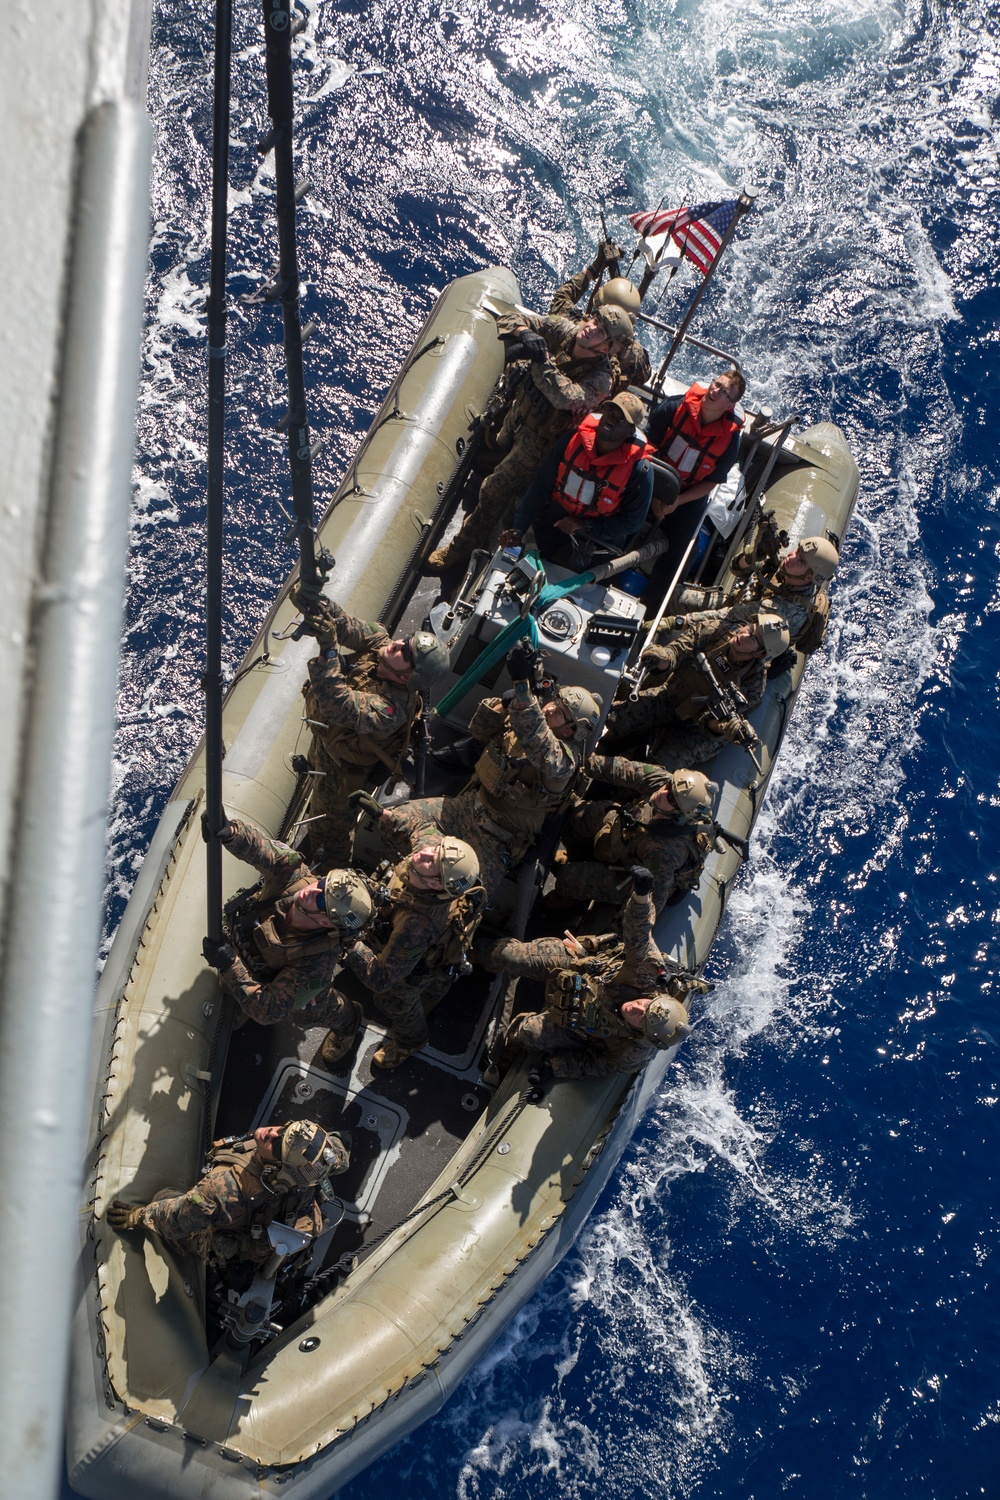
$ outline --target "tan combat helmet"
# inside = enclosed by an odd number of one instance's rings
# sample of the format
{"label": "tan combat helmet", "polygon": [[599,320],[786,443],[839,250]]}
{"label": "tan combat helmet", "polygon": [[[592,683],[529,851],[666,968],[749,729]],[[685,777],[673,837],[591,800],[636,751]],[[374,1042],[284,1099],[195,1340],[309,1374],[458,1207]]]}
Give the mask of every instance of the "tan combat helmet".
{"label": "tan combat helmet", "polygon": [[800,540],[796,549],[799,555],[810,567],[816,580],[820,582],[830,581],[835,574],[839,564],[839,553],[835,545],[825,537],[812,536]]}
{"label": "tan combat helmet", "polygon": [[480,883],[480,868],[478,856],[470,844],[457,838],[444,837],[439,846],[442,886],[450,896],[458,896]]}
{"label": "tan combat helmet", "polygon": [[418,631],[411,638],[409,644],[414,667],[414,678],[420,686],[429,686],[447,676],[450,670],[448,651],[431,631]]}
{"label": "tan combat helmet", "polygon": [[680,812],[686,815],[712,811],[719,791],[719,786],[702,773],[686,769],[682,769],[673,774],[673,796]]}
{"label": "tan combat helmet", "polygon": [[584,689],[576,686],[559,687],[558,694],[560,702],[575,718],[578,728],[582,728],[585,738],[595,730],[599,722],[603,704],[599,696],[595,695]]}
{"label": "tan combat helmet", "polygon": [[611,342],[612,352],[624,351],[632,344],[634,335],[632,320],[622,308],[612,305],[595,307],[594,314],[603,326]]}
{"label": "tan combat helmet", "polygon": [[640,310],[641,298],[638,289],[628,278],[619,276],[610,279],[599,288],[593,299],[594,308],[609,306],[616,306],[622,309],[632,317]]}
{"label": "tan combat helmet", "polygon": [[366,884],[354,871],[346,869],[333,869],[325,876],[323,884],[324,908],[333,925],[343,931],[356,934],[361,931],[370,919],[373,911],[373,903]]}
{"label": "tan combat helmet", "polygon": [[281,1142],[281,1165],[275,1179],[276,1184],[302,1188],[315,1187],[325,1178],[343,1173],[349,1167],[350,1155],[348,1147],[338,1134],[326,1131],[312,1121],[292,1121],[285,1129]]}
{"label": "tan combat helmet", "polygon": [[788,649],[790,642],[790,634],[786,621],[779,615],[760,609],[757,618],[757,624],[762,636],[765,660],[772,661]]}
{"label": "tan combat helmet", "polygon": [[657,994],[646,1009],[643,1028],[645,1037],[659,1049],[665,1050],[684,1041],[690,1033],[689,1015],[685,1006],[678,1000],[667,994]]}

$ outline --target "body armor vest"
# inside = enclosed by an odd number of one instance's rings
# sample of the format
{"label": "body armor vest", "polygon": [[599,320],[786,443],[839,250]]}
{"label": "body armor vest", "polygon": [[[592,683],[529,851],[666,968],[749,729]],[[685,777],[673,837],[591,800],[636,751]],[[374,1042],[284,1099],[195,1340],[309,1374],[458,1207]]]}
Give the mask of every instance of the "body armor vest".
{"label": "body armor vest", "polygon": [[568,969],[559,969],[549,974],[545,988],[545,1005],[567,1029],[584,1037],[599,1040],[628,1034],[631,1030],[621,1019],[614,1007],[605,1000],[601,981],[591,975]]}
{"label": "body armor vest", "polygon": [[693,485],[710,475],[719,459],[724,455],[734,435],[743,425],[742,419],[730,412],[715,422],[702,425],[698,418],[701,402],[707,388],[694,383],[685,394],[659,446],[659,453],[680,475],[682,487]]}
{"label": "body armor vest", "polygon": [[574,516],[598,517],[613,514],[620,509],[624,490],[637,463],[655,451],[653,447],[634,434],[623,444],[603,456],[597,452],[596,433],[600,418],[595,412],[586,417],[570,438],[558,468],[553,498],[564,511]]}
{"label": "body armor vest", "polygon": [[228,1167],[233,1175],[245,1207],[244,1225],[204,1231],[209,1241],[208,1257],[218,1261],[237,1259],[261,1264],[270,1257],[271,1247],[266,1231],[269,1225],[277,1219],[288,1224],[315,1208],[316,1196],[313,1189],[271,1190],[266,1181],[267,1169],[257,1156],[253,1140],[244,1144],[217,1148],[210,1152],[208,1162],[209,1168]]}
{"label": "body armor vest", "polygon": [[[550,443],[575,423],[577,419],[568,409],[554,406],[532,379],[526,367],[519,376],[511,403],[510,411],[515,432],[526,425]],[[549,355],[553,364],[570,380],[577,381],[592,373],[597,362],[593,359],[575,359],[568,350]]]}
{"label": "body armor vest", "polygon": [[550,792],[543,786],[539,770],[522,754],[516,735],[508,729],[487,744],[475,767],[475,773],[480,799],[491,817],[502,827],[512,832],[535,836],[541,831],[546,815],[559,811],[570,802],[579,771],[572,777],[568,786],[560,792]]}
{"label": "body armor vest", "polygon": [[290,933],[282,937],[279,924],[288,911],[297,893],[315,883],[315,877],[310,873],[291,882],[276,901],[254,899],[260,890],[259,886],[243,892],[227,904],[225,914],[227,932],[243,961],[256,979],[265,980],[290,965],[321,954],[339,955],[341,943],[340,932],[334,928],[313,933]]}
{"label": "body armor vest", "polygon": [[[382,764],[394,775],[409,745],[411,729],[416,710],[416,688],[408,692],[400,688],[398,698],[394,697],[392,687],[377,676],[381,653],[377,648],[358,655],[343,671],[346,684],[351,691],[382,694],[396,702],[403,700],[405,710],[400,723],[385,739],[361,734],[347,726],[330,725],[312,730],[327,755],[338,763],[366,768]],[[321,712],[311,684],[307,683],[304,693],[308,718],[321,721]]]}
{"label": "body armor vest", "polygon": [[404,860],[395,867],[388,886],[389,899],[394,910],[415,910],[441,927],[440,937],[429,948],[415,971],[418,975],[436,970],[463,966],[468,960],[467,954],[485,908],[486,890],[481,885],[472,887],[457,897],[415,891],[406,876],[408,861]]}

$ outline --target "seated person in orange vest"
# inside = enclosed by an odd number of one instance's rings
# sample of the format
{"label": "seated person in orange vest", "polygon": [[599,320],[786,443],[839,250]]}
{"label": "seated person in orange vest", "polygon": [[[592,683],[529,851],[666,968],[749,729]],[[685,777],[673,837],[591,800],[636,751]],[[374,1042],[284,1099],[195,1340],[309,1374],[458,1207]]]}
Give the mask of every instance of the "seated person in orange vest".
{"label": "seated person in orange vest", "polygon": [[647,434],[656,451],[656,456],[677,473],[677,493],[655,496],[649,509],[670,542],[669,550],[658,566],[661,572],[672,571],[703,518],[704,506],[692,502],[704,501],[714,487],[726,479],[738,455],[742,418],[735,414],[734,407],[744,394],[746,382],[741,372],[733,366],[714,379],[707,387],[694,382],[682,397],[669,397],[651,411]]}
{"label": "seated person in orange vest", "polygon": [[504,546],[519,545],[525,532],[532,527],[542,556],[549,557],[563,549],[574,535],[621,549],[645,521],[652,495],[653,475],[646,458],[653,451],[638,426],[645,412],[640,397],[626,392],[604,401],[597,412],[587,415],[576,428],[559,439],[550,450],[516,510],[513,527],[499,538]]}

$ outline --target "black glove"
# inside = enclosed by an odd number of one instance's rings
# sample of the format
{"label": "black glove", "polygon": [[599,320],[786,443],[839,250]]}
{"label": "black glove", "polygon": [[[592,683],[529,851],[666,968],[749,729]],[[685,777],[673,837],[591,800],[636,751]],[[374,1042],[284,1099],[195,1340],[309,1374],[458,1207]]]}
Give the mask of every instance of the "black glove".
{"label": "black glove", "polygon": [[[214,836],[222,843],[228,843],[236,833],[223,808],[223,815],[224,821]],[[206,844],[211,842],[212,836],[209,826],[209,815],[207,809],[201,814],[201,822],[202,838]]]}
{"label": "black glove", "polygon": [[114,1200],[107,1210],[106,1215],[106,1220],[110,1227],[119,1232],[125,1232],[140,1227],[141,1206],[129,1206],[118,1200]]}
{"label": "black glove", "polygon": [[512,682],[531,682],[533,674],[533,669],[538,658],[538,652],[525,640],[517,643],[507,656],[507,666]]}
{"label": "black glove", "polygon": [[543,336],[531,330],[527,329],[520,334],[519,342],[523,352],[522,357],[534,363],[544,362],[549,356],[548,346]]}
{"label": "black glove", "polygon": [[636,895],[641,897],[651,895],[654,885],[654,877],[652,872],[644,866],[636,865],[631,868],[630,872],[633,884],[633,890]]}
{"label": "black glove", "polygon": [[356,810],[360,810],[373,818],[380,818],[385,810],[372,793],[364,789],[360,789],[349,793],[346,800],[348,805]]}
{"label": "black glove", "polygon": [[237,956],[233,947],[224,939],[215,939],[206,936],[203,940],[202,947],[203,956],[210,965],[221,972],[229,968],[235,963]]}

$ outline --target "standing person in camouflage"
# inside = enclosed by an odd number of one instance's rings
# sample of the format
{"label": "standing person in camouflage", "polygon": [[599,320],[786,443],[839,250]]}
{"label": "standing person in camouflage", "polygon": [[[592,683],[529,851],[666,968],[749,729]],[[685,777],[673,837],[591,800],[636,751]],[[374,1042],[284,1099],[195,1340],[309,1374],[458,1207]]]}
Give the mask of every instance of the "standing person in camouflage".
{"label": "standing person in camouflage", "polygon": [[349,1051],[362,1016],[360,1007],[343,997],[333,983],[345,936],[359,936],[372,915],[373,903],[363,879],[351,870],[333,870],[321,879],[313,874],[299,852],[265,834],[249,822],[236,818],[225,821],[217,836],[233,856],[253,866],[263,879],[257,888],[227,910],[232,942],[203,939],[203,955],[220,972],[220,985],[250,1020],[266,1026],[290,1018],[303,1027],[326,1024],[339,1037],[341,1057]]}
{"label": "standing person in camouflage", "polygon": [[[347,865],[351,860],[356,814],[348,795],[396,773],[407,751],[419,707],[418,688],[428,686],[448,673],[448,654],[432,633],[423,631],[393,640],[381,625],[371,625],[348,615],[333,600],[306,600],[300,592],[293,597],[303,610],[306,627],[317,639],[322,654],[308,663],[309,681],[303,691],[313,732],[308,759],[314,783],[310,804],[311,816],[318,820],[309,824],[309,844],[328,864]],[[354,653],[350,661],[343,660],[342,652]]]}
{"label": "standing person in camouflage", "polygon": [[159,1237],[177,1256],[192,1254],[212,1263],[239,1261],[262,1265],[272,1253],[266,1227],[277,1220],[315,1238],[324,1228],[318,1199],[330,1178],[348,1170],[350,1135],[327,1132],[313,1122],[302,1120],[282,1126],[261,1126],[244,1140],[215,1142],[206,1174],[186,1193],[166,1187],[145,1206],[132,1206],[115,1199],[107,1211],[107,1223],[119,1233],[142,1229]]}
{"label": "standing person in camouflage", "polygon": [[[594,307],[613,305],[621,308],[634,320],[641,304],[640,292],[631,281],[618,274],[617,264],[624,252],[614,241],[602,242],[593,261],[559,287],[550,303],[549,314],[582,323],[590,313],[579,310],[578,304],[588,290],[601,276],[606,268],[610,268],[611,278],[599,287],[594,297]],[[616,380],[614,394],[631,384],[644,385],[650,380],[651,370],[648,352],[636,337],[616,356],[621,378]]]}
{"label": "standing person in camouflage", "polygon": [[590,755],[586,766],[589,777],[633,793],[633,800],[623,803],[607,800],[578,802],[571,812],[564,827],[564,840],[572,855],[581,850],[583,858],[569,857],[556,868],[555,896],[559,902],[597,901],[619,906],[632,867],[640,865],[652,871],[654,915],[697,885],[706,857],[715,845],[715,826],[712,814],[719,787],[697,771],[670,772],[654,764],[645,764],[621,757]]}
{"label": "standing person in camouflage", "polygon": [[514,392],[494,446],[506,455],[482,484],[477,505],[470,511],[454,539],[428,556],[424,571],[435,575],[468,561],[474,549],[486,545],[493,530],[510,517],[549,448],[561,433],[574,426],[611,394],[614,378],[611,357],[632,343],[632,320],[619,308],[608,306],[579,324],[560,318],[527,314],[506,315],[498,318],[498,335],[509,342],[508,359],[515,355],[516,373],[507,379]]}
{"label": "standing person in camouflage", "polygon": [[504,877],[519,863],[540,833],[547,816],[567,806],[586,755],[588,739],[600,721],[601,705],[588,691],[572,686],[558,689],[548,703],[541,704],[532,692],[531,680],[537,653],[521,643],[508,655],[508,669],[514,686],[509,707],[499,697],[482,700],[469,723],[470,737],[482,747],[471,782],[458,797],[425,799],[385,813],[379,829],[393,848],[409,848],[430,826],[471,843],[479,858],[481,877],[489,899],[493,899]]}
{"label": "standing person in camouflage", "polygon": [[804,537],[788,552],[773,572],[758,573],[753,547],[744,551],[734,560],[733,571],[747,579],[727,595],[720,589],[707,589],[689,585],[682,589],[677,598],[677,607],[682,610],[721,608],[738,600],[755,600],[785,620],[789,630],[792,647],[807,656],[820,648],[824,642],[830,607],[826,585],[835,575],[839,562],[839,554],[834,544],[825,537]]}
{"label": "standing person in camouflage", "polygon": [[[651,674],[636,700],[616,703],[609,714],[608,733],[601,746],[604,753],[616,753],[641,743],[655,743],[657,761],[669,769],[697,766],[712,758],[725,742],[754,746],[756,738],[744,715],[761,704],[766,686],[766,664],[788,649],[788,628],[780,617],[754,605],[744,605],[728,611],[706,611],[686,616],[668,617],[670,624],[681,631],[670,645],[648,647],[641,658]],[[739,691],[745,701],[740,712],[721,719],[713,715],[710,683],[695,659],[702,652],[723,689]]]}
{"label": "standing person in camouflage", "polygon": [[461,967],[467,963],[467,952],[485,907],[486,893],[480,882],[478,858],[473,848],[463,840],[443,835],[424,842],[396,866],[389,883],[388,937],[380,945],[360,940],[345,948],[344,963],[372,991],[375,1005],[391,1019],[391,1031],[372,1059],[373,1067],[383,1069],[396,1068],[428,1041],[427,1013],[446,995]]}
{"label": "standing person in camouflage", "polygon": [[684,999],[692,991],[709,987],[681,970],[660,953],[653,938],[652,872],[640,867],[633,870],[633,891],[623,910],[623,942],[612,937],[587,940],[544,938],[527,943],[505,938],[476,944],[475,960],[490,971],[537,980],[545,983],[545,1010],[516,1017],[507,1032],[503,1059],[508,1063],[522,1049],[548,1056],[553,1075],[561,1080],[637,1073],[657,1050],[680,1044],[690,1032]]}

